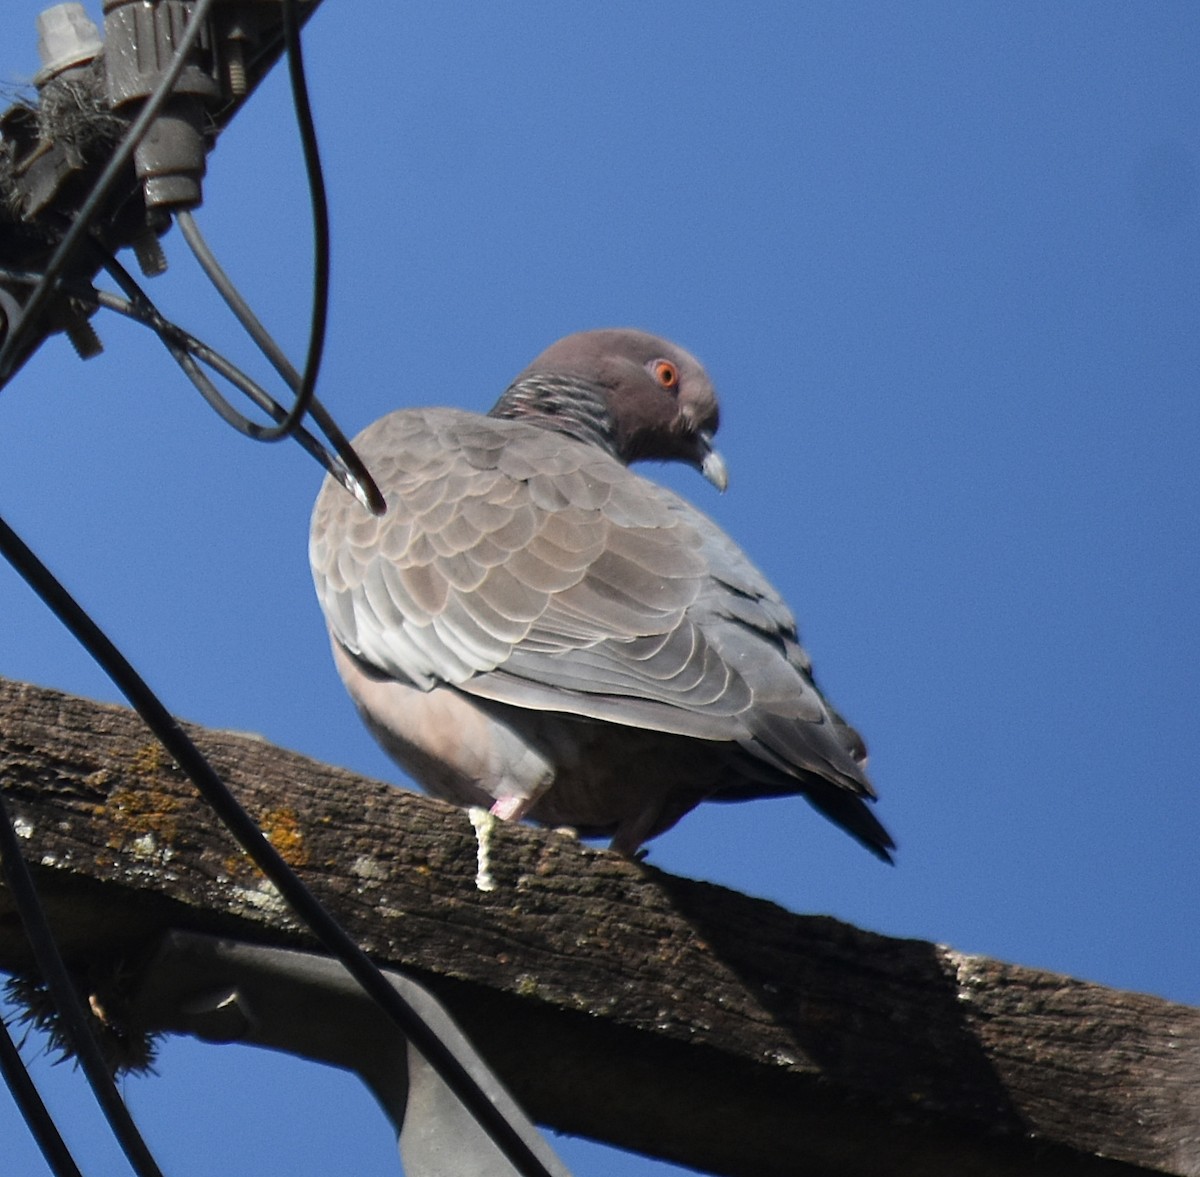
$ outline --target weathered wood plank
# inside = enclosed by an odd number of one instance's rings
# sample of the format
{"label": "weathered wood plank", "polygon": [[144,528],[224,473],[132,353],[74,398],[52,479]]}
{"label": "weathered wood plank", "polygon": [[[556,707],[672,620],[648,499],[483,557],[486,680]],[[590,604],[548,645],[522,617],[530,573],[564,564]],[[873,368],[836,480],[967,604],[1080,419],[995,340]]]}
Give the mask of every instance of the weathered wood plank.
{"label": "weathered wood plank", "polygon": [[[497,890],[477,890],[475,836],[461,811],[242,736],[193,728],[196,740],[291,863],[379,963],[412,971],[440,995],[532,1116],[549,1125],[723,1174],[1061,1174],[1200,1173],[1200,1010],[913,941],[876,936],[828,918],[801,916],[718,887],[678,878],[581,846],[568,836],[509,826],[497,830],[492,858]],[[0,679],[0,783],[12,805],[68,957],[91,978],[136,961],[162,929],[179,927],[311,948],[310,941],[131,712]],[[11,907],[0,895],[0,969],[21,969],[28,960]]]}

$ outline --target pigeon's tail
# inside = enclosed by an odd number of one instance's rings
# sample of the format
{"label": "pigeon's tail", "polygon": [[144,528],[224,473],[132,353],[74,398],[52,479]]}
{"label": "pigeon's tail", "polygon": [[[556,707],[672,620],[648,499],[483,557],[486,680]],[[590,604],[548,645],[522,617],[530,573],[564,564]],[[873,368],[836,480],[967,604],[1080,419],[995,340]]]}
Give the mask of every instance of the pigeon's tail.
{"label": "pigeon's tail", "polygon": [[896,849],[895,841],[869,807],[875,796],[866,780],[834,781],[814,773],[786,774],[771,770],[760,760],[738,760],[739,773],[735,783],[728,783],[719,791],[708,796],[705,800],[721,803],[763,798],[802,795],[819,811],[850,834],[884,862],[893,864],[892,851]]}
{"label": "pigeon's tail", "polygon": [[874,815],[866,801],[861,797],[837,785],[822,780],[819,785],[809,785],[802,791],[810,803],[832,821],[843,828],[880,859],[892,865],[894,861],[891,851],[896,850],[896,843],[885,828]]}

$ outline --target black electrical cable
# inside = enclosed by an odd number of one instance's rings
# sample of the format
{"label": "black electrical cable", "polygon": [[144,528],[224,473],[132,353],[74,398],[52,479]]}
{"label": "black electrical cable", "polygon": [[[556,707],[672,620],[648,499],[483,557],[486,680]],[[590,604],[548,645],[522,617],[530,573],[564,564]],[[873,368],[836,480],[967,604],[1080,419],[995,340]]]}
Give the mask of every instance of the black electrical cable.
{"label": "black electrical cable", "polygon": [[[327,316],[330,245],[327,202],[303,69],[295,0],[287,0],[282,10],[285,43],[314,216],[314,300],[309,348],[304,378],[297,378],[295,403],[282,417],[268,409],[277,426],[259,426],[205,395],[228,423],[258,440],[273,441],[295,433],[305,412],[310,412],[333,447],[343,470],[321,458],[325,466],[372,514],[382,514],[387,506],[373,479],[327,411],[315,401],[314,392],[324,341]],[[89,226],[152,119],[159,113],[182,69],[215,0],[198,0],[170,66],[119,144],[88,197],[64,233],[45,271],[39,276],[30,299],[17,317],[9,316],[7,334],[0,348],[0,388],[9,380],[20,358],[19,354],[53,293],[61,288],[62,276],[83,240]]]}
{"label": "black electrical cable", "polygon": [[105,253],[100,256],[100,262],[126,293],[139,318],[154,330],[172,357],[188,376],[204,398],[223,420],[237,431],[247,434],[260,428],[232,407],[197,369],[194,362],[168,322],[125,267],[109,254]]}
{"label": "black electrical cable", "polygon": [[20,351],[43,315],[60,279],[81,245],[92,223],[132,157],[137,145],[170,96],[193,48],[206,24],[216,0],[197,0],[174,55],[151,96],[147,100],[119,143],[51,257],[40,281],[15,324],[10,324],[8,335],[0,349],[0,387],[7,383],[16,367]]}
{"label": "black electrical cable", "polygon": [[58,1129],[28,1073],[16,1045],[13,1041],[7,1024],[0,1023],[0,1072],[55,1177],[83,1177]]}
{"label": "black electrical cable", "polygon": [[[3,802],[0,797],[0,850],[4,871],[43,977],[59,1010],[66,1034],[106,1118],[132,1167],[142,1177],[162,1177],[161,1172],[122,1101],[95,1040],[80,1001],[55,945]],[[20,360],[21,351],[42,316],[62,276],[83,241],[89,227],[146,130],[166,102],[207,19],[215,0],[198,0],[175,57],[117,148],[55,251],[15,324],[10,321],[8,333],[0,350],[0,386],[7,382]],[[56,1129],[37,1118],[29,1123],[48,1160],[69,1163],[63,1173],[78,1172]]]}
{"label": "black electrical cable", "polygon": [[[60,282],[60,289],[87,309],[102,308],[114,311],[154,331],[165,345],[177,344],[225,379],[277,421],[284,419],[287,411],[251,378],[220,353],[178,325],[166,319],[144,292],[138,297],[124,298],[81,281]],[[314,435],[302,426],[294,433],[295,440],[366,508],[376,515],[383,512],[385,504],[370,476],[332,417],[318,399],[314,397],[309,412],[335,448],[332,455]],[[210,384],[200,392],[227,423],[236,413]],[[0,267],[0,280],[34,286],[41,279],[38,273]],[[142,291],[135,280],[121,267],[130,290]],[[103,264],[119,266],[115,259],[106,256]]]}
{"label": "black electrical cable", "polygon": [[[86,1078],[118,1142],[136,1173],[143,1177],[163,1177],[161,1172],[122,1099],[91,1028],[86,1011],[59,952],[26,863],[4,799],[0,794],[0,864],[42,977],[54,1001],[62,1022],[64,1034],[69,1040]],[[0,519],[0,533],[7,542],[7,525]]]}
{"label": "black electrical cable", "polygon": [[[59,288],[87,309],[102,307],[120,314],[154,331],[166,347],[168,338],[218,374],[277,420],[282,420],[286,412],[266,391],[225,357],[178,325],[167,320],[149,299],[124,298],[111,292],[99,290],[84,282],[62,282]],[[357,486],[354,473],[347,468],[338,456],[331,455],[316,437],[302,426],[294,435],[296,441],[334,477],[362,502],[363,496]],[[37,284],[38,274],[0,267],[0,279],[14,283]],[[315,398],[309,412],[316,418],[327,412]],[[212,388],[211,396],[222,399]]]}
{"label": "black electrical cable", "polygon": [[[226,273],[203,236],[192,214],[182,209],[175,218],[181,232],[197,261],[215,288],[256,345],[293,392],[299,392],[302,377]],[[386,504],[374,480],[340,429],[315,395],[309,405],[310,413],[329,441],[338,457],[357,482],[359,487],[347,486],[372,514],[382,514],[386,509]]]}
{"label": "black electrical cable", "polygon": [[258,440],[270,442],[284,438],[294,430],[308,410],[313,397],[323,353],[327,324],[330,275],[330,230],[327,198],[304,69],[301,41],[297,19],[297,0],[284,0],[281,11],[283,33],[294,107],[308,182],[313,223],[313,297],[308,348],[303,375],[294,403],[283,423],[258,433]]}
{"label": "black electrical cable", "polygon": [[[247,435],[257,438],[260,428],[236,411],[192,363],[190,356],[195,355],[232,383],[262,410],[282,423],[288,413],[255,382],[218,353],[164,317],[130,272],[111,254],[100,250],[100,263],[128,295],[127,305],[107,304],[154,330],[170,353],[207,402],[227,424]],[[333,456],[301,425],[292,430],[292,436],[374,515],[382,514],[387,506],[375,482],[332,417],[314,395],[310,400],[309,411],[334,448]],[[284,356],[283,362],[299,382],[299,377]],[[95,301],[103,303],[103,298],[97,293]]]}
{"label": "black electrical cable", "polygon": [[212,284],[259,349],[294,392],[299,388],[302,377],[229,277],[203,236],[193,215],[188,210],[180,210],[175,215],[175,221],[198,263]]}
{"label": "black electrical cable", "polygon": [[357,982],[407,1037],[523,1177],[551,1177],[548,1170],[440,1037],[388,981],[373,962],[292,871],[171,714],[115,646],[13,530],[0,517],[0,552],[96,661],[140,715],[241,846],[328,951],[342,963]]}

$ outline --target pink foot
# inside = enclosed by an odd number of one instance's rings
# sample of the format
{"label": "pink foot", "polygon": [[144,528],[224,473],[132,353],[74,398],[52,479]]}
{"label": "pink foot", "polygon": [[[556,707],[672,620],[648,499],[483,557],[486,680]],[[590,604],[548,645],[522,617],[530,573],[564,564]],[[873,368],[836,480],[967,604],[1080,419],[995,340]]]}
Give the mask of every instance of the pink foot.
{"label": "pink foot", "polygon": [[531,799],[518,795],[503,795],[497,798],[490,810],[492,815],[506,821],[514,821],[522,819],[532,804]]}

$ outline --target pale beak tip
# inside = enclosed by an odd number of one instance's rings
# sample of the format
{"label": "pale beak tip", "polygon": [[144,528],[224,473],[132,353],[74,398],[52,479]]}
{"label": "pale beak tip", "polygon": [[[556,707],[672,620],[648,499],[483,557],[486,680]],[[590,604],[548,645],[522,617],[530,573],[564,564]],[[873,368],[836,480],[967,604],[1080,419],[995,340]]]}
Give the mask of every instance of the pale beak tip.
{"label": "pale beak tip", "polygon": [[702,432],[701,437],[705,450],[700,465],[701,474],[719,491],[723,492],[727,489],[729,481],[728,469],[724,460],[720,454],[711,447],[711,435]]}

